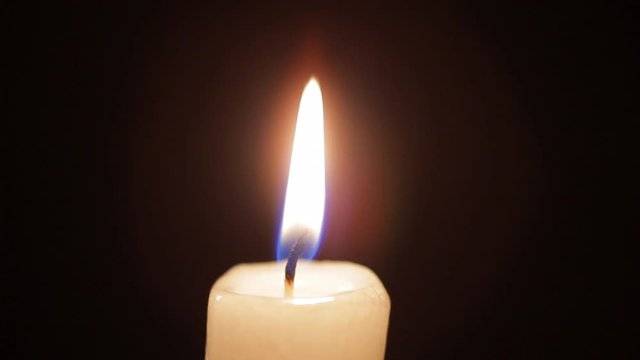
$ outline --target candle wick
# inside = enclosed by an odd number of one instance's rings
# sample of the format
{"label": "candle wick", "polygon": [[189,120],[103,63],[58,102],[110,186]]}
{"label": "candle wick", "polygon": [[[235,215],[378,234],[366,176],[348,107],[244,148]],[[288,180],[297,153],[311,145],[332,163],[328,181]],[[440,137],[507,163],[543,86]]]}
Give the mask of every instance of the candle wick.
{"label": "candle wick", "polygon": [[306,231],[298,237],[292,243],[289,252],[287,263],[285,269],[285,297],[289,298],[293,296],[293,291],[294,281],[297,263],[299,258],[302,254],[304,250],[304,242],[303,240],[308,232]]}

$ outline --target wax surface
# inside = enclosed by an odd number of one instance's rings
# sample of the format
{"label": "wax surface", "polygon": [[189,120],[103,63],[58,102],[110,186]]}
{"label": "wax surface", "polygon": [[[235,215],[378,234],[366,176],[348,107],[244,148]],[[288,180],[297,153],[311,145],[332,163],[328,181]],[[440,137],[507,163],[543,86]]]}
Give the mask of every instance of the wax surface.
{"label": "wax surface", "polygon": [[383,359],[384,355],[390,307],[390,299],[378,277],[369,269],[361,265],[348,262],[320,261],[301,262],[297,266],[293,298],[284,298],[284,262],[276,262],[236,265],[216,281],[210,293],[207,326],[206,356],[208,360],[227,359]]}

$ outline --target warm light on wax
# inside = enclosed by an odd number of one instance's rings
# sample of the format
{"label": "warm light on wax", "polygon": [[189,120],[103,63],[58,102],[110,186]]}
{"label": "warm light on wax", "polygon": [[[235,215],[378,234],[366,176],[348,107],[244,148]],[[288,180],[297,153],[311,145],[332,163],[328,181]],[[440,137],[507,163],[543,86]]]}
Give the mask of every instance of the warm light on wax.
{"label": "warm light on wax", "polygon": [[315,249],[320,238],[324,212],[325,200],[325,167],[323,105],[320,87],[317,81],[313,77],[305,87],[301,99],[298,114],[293,145],[279,242],[283,243],[289,234],[303,229],[307,232],[307,241],[311,241],[310,248]]}

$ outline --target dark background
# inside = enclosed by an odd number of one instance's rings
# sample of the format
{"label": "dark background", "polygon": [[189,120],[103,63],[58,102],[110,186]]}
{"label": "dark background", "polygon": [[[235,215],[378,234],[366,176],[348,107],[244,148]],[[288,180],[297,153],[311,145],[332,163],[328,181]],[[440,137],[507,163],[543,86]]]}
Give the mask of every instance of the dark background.
{"label": "dark background", "polygon": [[2,237],[3,309],[0,357],[10,359],[62,358],[203,359],[208,291],[214,280],[235,263],[273,260],[296,112],[301,90],[311,74],[316,74],[324,91],[327,146],[327,208],[324,240],[317,258],[350,260],[371,266],[385,284],[393,301],[387,348],[387,359],[510,358],[632,358],[638,341],[622,328],[638,324],[637,303],[630,297],[638,277],[632,277],[630,241],[636,241],[633,180],[624,170],[639,167],[631,147],[638,139],[626,124],[636,120],[637,80],[630,70],[638,65],[630,25],[636,20],[630,2],[606,6],[459,2],[450,5],[371,7],[325,4],[305,9],[223,8],[210,4],[180,5],[144,4],[136,5],[58,3],[7,5],[4,14],[10,116],[2,151],[9,156]]}

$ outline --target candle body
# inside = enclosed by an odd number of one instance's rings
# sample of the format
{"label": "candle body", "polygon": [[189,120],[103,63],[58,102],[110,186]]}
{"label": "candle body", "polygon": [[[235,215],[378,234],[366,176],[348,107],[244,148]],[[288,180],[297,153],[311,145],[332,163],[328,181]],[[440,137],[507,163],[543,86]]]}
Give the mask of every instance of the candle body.
{"label": "candle body", "polygon": [[284,262],[278,262],[236,265],[215,282],[210,294],[207,324],[206,360],[233,359],[363,359],[372,360],[384,358],[390,306],[389,296],[377,276],[366,267],[352,263],[328,261],[308,262],[301,261],[298,265],[293,298],[284,298]]}

